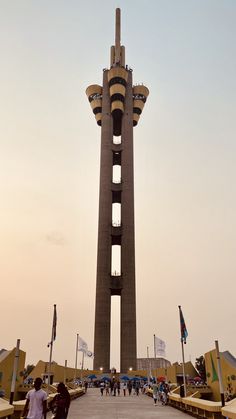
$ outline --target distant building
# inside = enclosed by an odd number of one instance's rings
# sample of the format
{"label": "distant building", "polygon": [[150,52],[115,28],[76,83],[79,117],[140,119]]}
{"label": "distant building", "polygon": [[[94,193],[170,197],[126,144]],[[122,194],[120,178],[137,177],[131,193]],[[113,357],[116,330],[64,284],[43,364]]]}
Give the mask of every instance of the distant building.
{"label": "distant building", "polygon": [[166,368],[170,366],[171,365],[170,361],[167,360],[159,357],[160,358],[138,358],[137,361],[137,370],[148,370],[146,371],[153,370],[159,368]]}

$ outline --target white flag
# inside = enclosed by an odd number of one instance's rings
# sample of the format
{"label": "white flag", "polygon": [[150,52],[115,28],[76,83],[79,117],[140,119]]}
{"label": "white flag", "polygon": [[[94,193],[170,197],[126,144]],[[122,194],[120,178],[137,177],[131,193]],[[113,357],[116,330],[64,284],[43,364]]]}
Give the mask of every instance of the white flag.
{"label": "white flag", "polygon": [[167,356],[166,355],[165,349],[166,351],[166,345],[164,341],[159,338],[155,336],[155,345],[156,355],[163,357]]}
{"label": "white flag", "polygon": [[88,351],[88,346],[86,342],[79,336],[78,339],[78,351],[82,351],[84,354],[84,355],[92,358],[94,355],[89,349]]}
{"label": "white flag", "polygon": [[88,346],[86,342],[79,336],[78,339],[78,351],[81,351],[85,353],[88,351]]}
{"label": "white flag", "polygon": [[89,358],[94,358],[94,356],[93,352],[92,352],[88,350],[86,354],[86,356],[91,357]]}

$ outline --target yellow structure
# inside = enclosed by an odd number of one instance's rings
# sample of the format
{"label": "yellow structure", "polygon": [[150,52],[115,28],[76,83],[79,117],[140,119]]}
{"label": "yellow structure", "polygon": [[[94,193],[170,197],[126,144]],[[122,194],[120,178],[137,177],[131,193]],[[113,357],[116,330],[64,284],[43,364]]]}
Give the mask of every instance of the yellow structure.
{"label": "yellow structure", "polygon": [[[227,351],[220,353],[223,384],[225,395],[230,398],[236,397],[236,359]],[[5,397],[9,399],[11,387],[11,383],[16,347],[11,350],[0,350],[0,391],[4,391]],[[205,353],[205,361],[207,377],[207,384],[211,392],[211,399],[216,402],[220,400],[219,384],[217,362],[215,349]],[[75,375],[75,369],[60,365],[52,361],[51,368],[51,382],[70,381],[76,378],[85,378],[92,374],[97,376],[101,376],[101,371],[85,370],[82,371],[78,369]],[[151,373],[153,377],[165,377],[168,382],[180,384],[182,381],[182,364],[175,363],[166,368],[162,368],[152,369]],[[15,395],[14,400],[19,400],[24,399],[26,393],[29,389],[26,385],[24,386],[22,373],[25,367],[25,363],[26,353],[20,349],[19,358],[15,388]],[[40,360],[30,374],[30,378],[34,379],[37,377],[47,380],[48,362]],[[190,361],[185,364],[185,373],[187,378],[193,378],[199,375]],[[127,375],[132,376],[147,376],[148,371],[144,370],[131,371],[127,371]]]}
{"label": "yellow structure", "polygon": [[[14,360],[15,359],[16,347],[10,351],[6,350],[1,350],[0,353],[0,390],[3,391],[6,398],[9,398],[11,390],[11,386],[13,370]],[[26,353],[20,349],[19,356],[17,374],[15,388],[15,400],[17,400],[21,397],[18,391],[21,384],[22,384],[23,380],[22,376],[19,374],[24,370]]]}
{"label": "yellow structure", "polygon": [[[222,376],[223,386],[226,398],[231,397],[236,397],[236,358],[231,355],[229,351],[225,351],[220,353],[220,359],[222,371]],[[219,380],[218,373],[216,354],[216,349],[210,351],[205,354],[205,361],[207,378],[207,382],[208,386],[212,389],[213,398],[214,402],[220,400]]]}
{"label": "yellow structure", "polygon": [[[178,384],[182,384],[183,380],[183,373],[182,364],[178,364],[177,362],[165,368],[159,368],[151,369],[151,375],[154,377],[165,377],[167,382],[175,383]],[[196,377],[198,374],[196,370],[191,362],[186,362],[185,365],[185,374],[187,379]],[[150,373],[146,370],[137,370],[132,372],[133,375],[143,377],[141,376],[146,376]],[[130,374],[130,370],[126,372]]]}
{"label": "yellow structure", "polygon": [[[52,362],[51,365],[51,370],[50,377],[51,375],[50,383],[57,382],[64,382],[73,380],[76,377],[81,377],[81,370],[76,369],[76,373],[74,368],[67,367],[57,364],[56,362]],[[48,373],[48,367],[49,363],[41,360],[39,360],[35,367],[30,374],[30,377],[34,379],[37,377],[42,377],[43,381],[47,382]],[[85,370],[82,371],[82,377],[85,373]]]}

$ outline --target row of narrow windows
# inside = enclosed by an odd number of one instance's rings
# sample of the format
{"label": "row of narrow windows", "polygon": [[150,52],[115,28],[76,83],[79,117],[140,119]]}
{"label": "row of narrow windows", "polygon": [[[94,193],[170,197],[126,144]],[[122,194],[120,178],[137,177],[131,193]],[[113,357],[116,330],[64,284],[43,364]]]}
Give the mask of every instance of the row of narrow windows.
{"label": "row of narrow windows", "polygon": [[[114,365],[113,357],[116,353],[116,358],[120,361],[120,296],[112,296],[111,299],[111,356],[110,363],[111,369]],[[121,245],[111,245],[111,275],[117,276],[121,276]],[[113,227],[117,227],[121,226],[121,203],[112,203],[112,223]],[[121,183],[121,164],[118,164],[119,158],[113,158],[113,162],[112,183]],[[121,145],[121,136],[113,136],[113,144]],[[117,366],[119,370],[119,365],[117,365]]]}
{"label": "row of narrow windows", "polygon": [[[116,276],[121,276],[121,245],[115,244],[111,246],[111,275]],[[121,183],[121,152],[113,152],[113,159],[112,182],[116,184]],[[112,227],[121,227],[121,202],[113,202],[112,207]],[[121,136],[113,136],[113,144],[121,144]],[[120,201],[120,192],[113,194],[113,201]]]}

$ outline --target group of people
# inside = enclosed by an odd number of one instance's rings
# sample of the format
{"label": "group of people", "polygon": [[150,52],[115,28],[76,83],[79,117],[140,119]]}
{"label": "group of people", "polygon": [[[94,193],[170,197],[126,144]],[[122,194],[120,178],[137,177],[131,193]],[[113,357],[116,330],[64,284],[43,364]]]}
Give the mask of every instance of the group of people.
{"label": "group of people", "polygon": [[[33,419],[46,419],[47,411],[47,393],[42,388],[42,379],[39,377],[35,379],[34,388],[27,393],[25,406],[23,411],[22,418]],[[140,381],[125,381],[113,380],[109,382],[102,381],[100,384],[100,390],[102,397],[103,394],[116,396],[117,395],[123,394],[123,396],[134,394],[138,396],[141,388]],[[49,405],[50,410],[52,410],[52,419],[66,419],[68,414],[70,403],[70,395],[64,383],[60,382],[57,387],[57,392]],[[163,402],[161,404],[166,404],[168,399],[169,387],[167,383],[163,382],[158,383],[153,381],[152,385],[154,404],[157,405],[157,401]]]}
{"label": "group of people", "polygon": [[130,379],[127,383],[127,381],[111,380],[113,381],[102,381],[100,384],[100,388],[101,396],[103,396],[103,394],[116,396],[116,395],[120,396],[121,393],[124,396],[128,395],[131,396],[132,392],[138,396],[141,386],[139,381],[133,382]]}
{"label": "group of people", "polygon": [[[33,419],[46,419],[47,411],[47,394],[42,388],[42,379],[39,377],[34,380],[34,388],[27,393],[26,397],[26,401],[22,415],[22,418]],[[70,403],[70,396],[68,391],[64,383],[60,382],[57,387],[57,392],[56,394],[50,403],[49,407],[52,411],[52,419],[66,419],[68,414]]]}
{"label": "group of people", "polygon": [[167,383],[163,382],[158,383],[154,380],[152,384],[153,395],[154,405],[157,405],[157,401],[161,402],[163,405],[167,404],[168,400],[168,396],[169,390],[170,392],[169,386]]}

